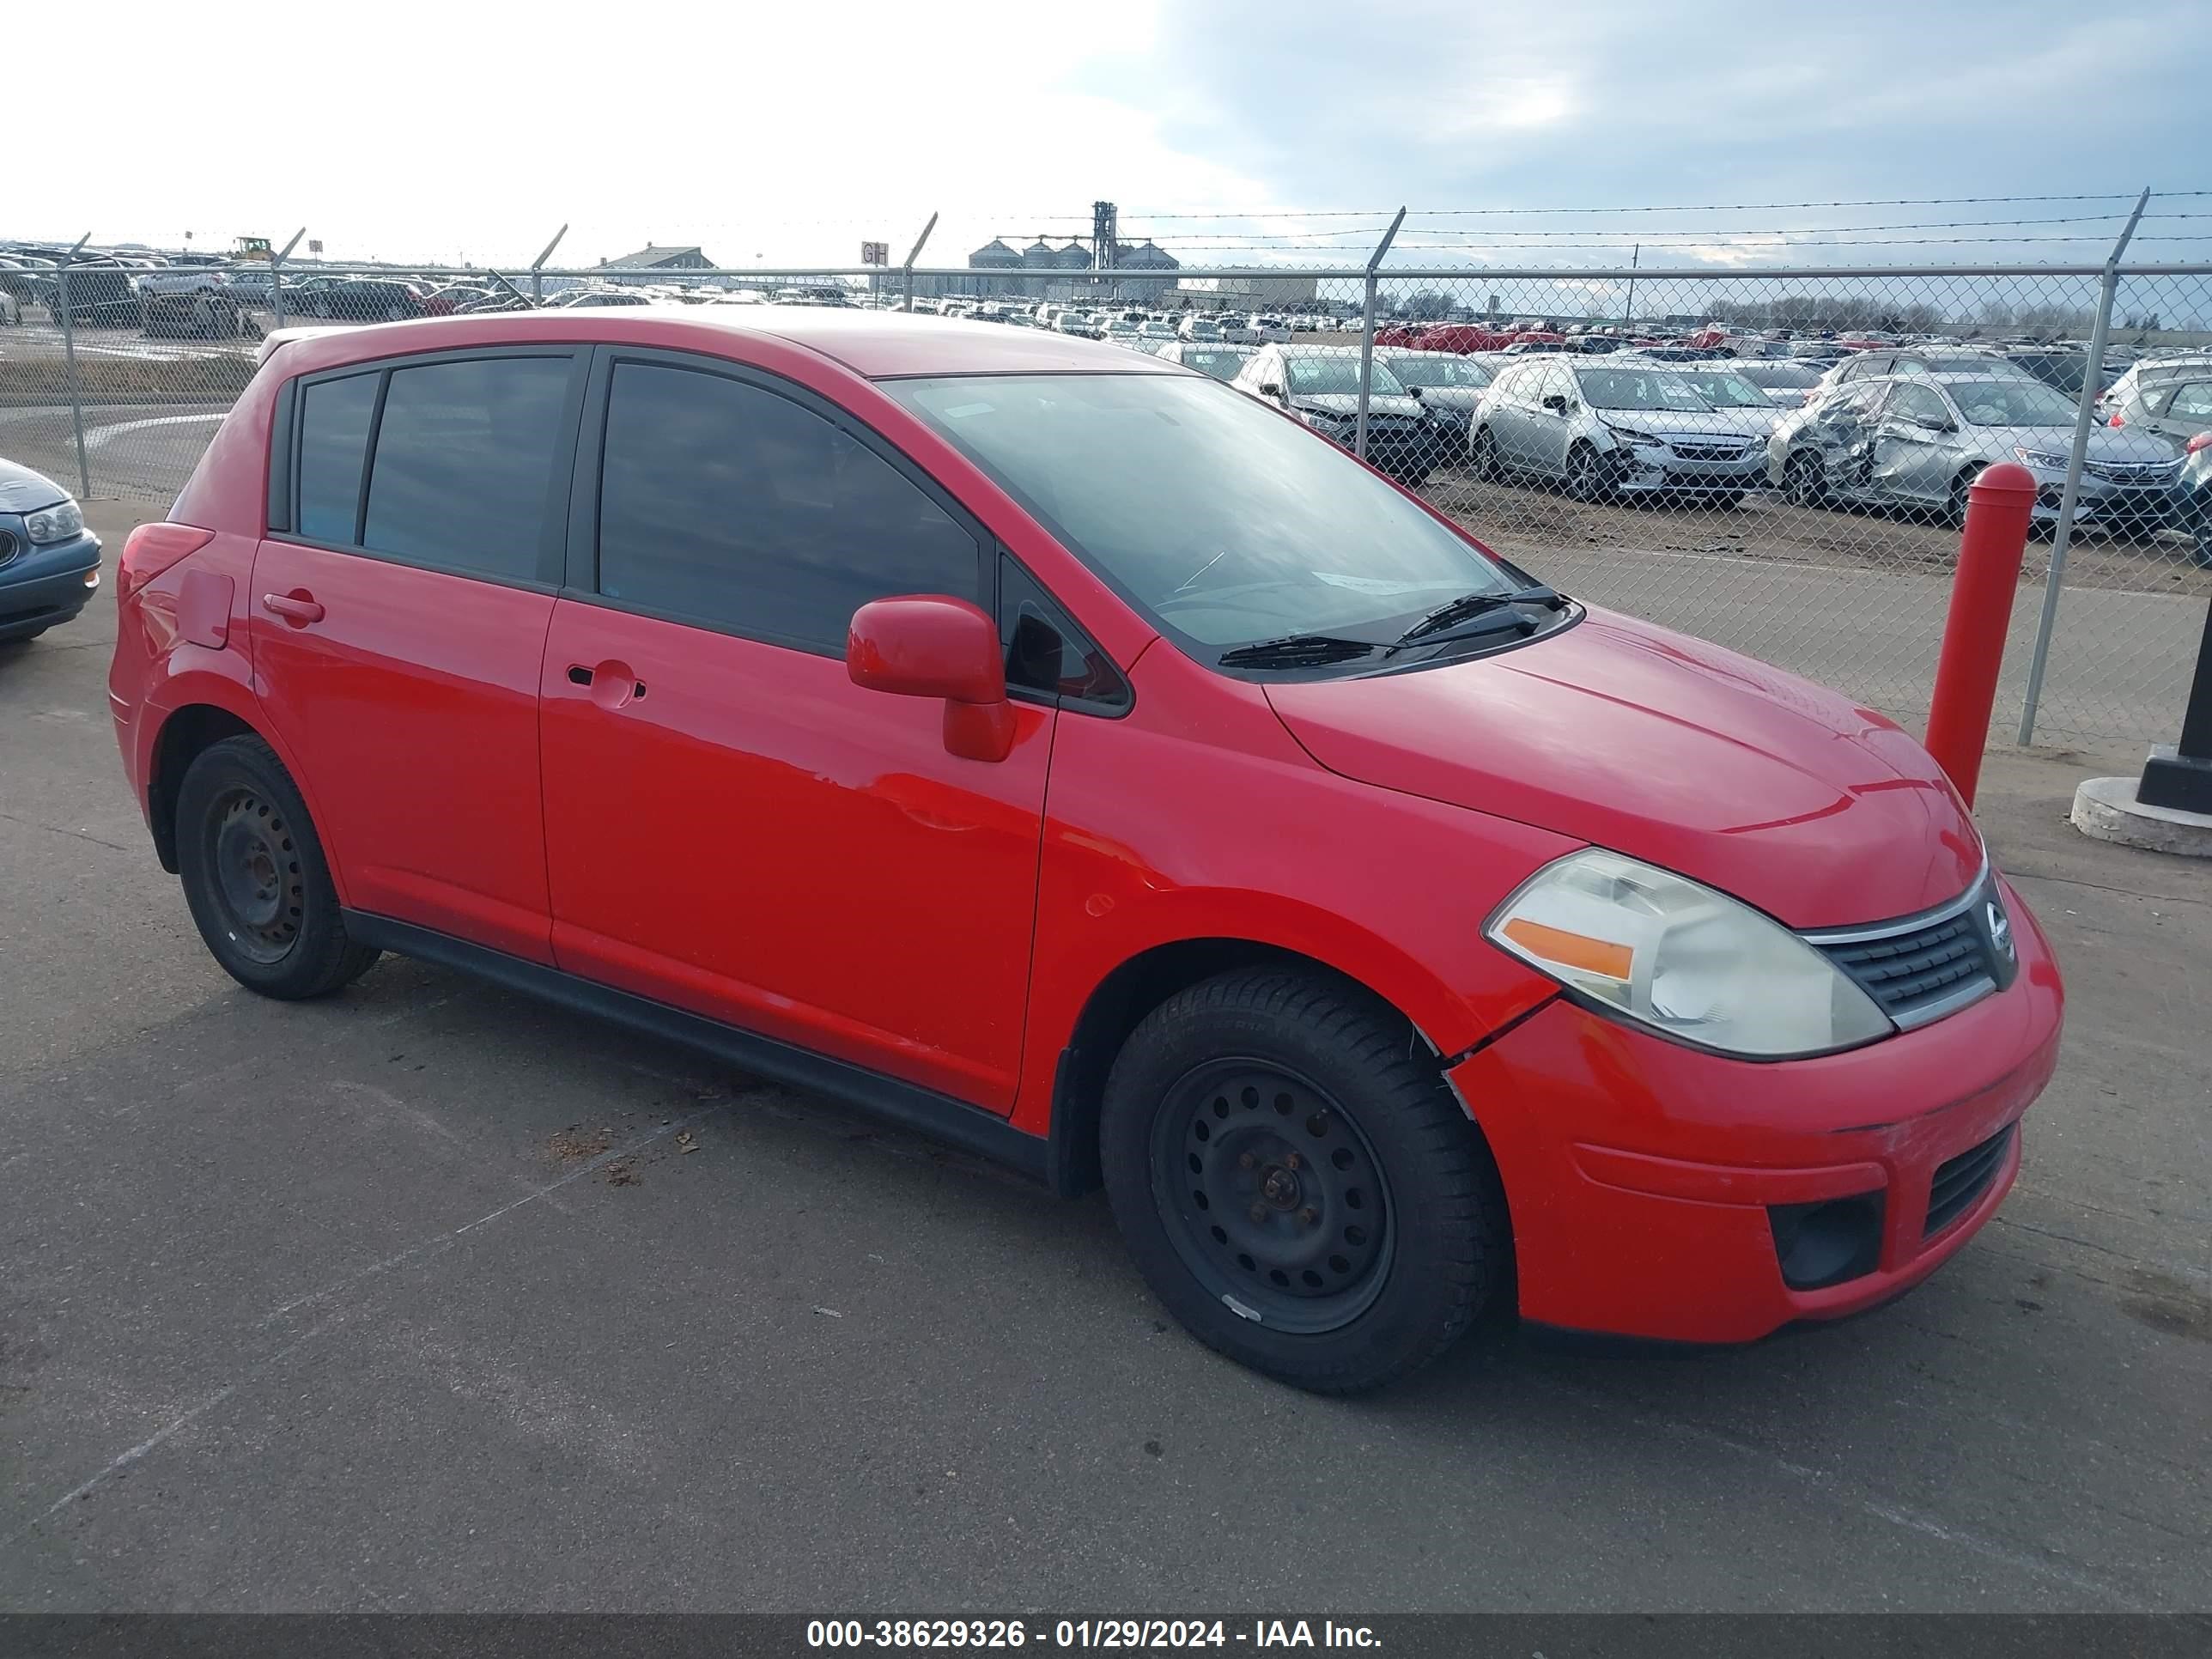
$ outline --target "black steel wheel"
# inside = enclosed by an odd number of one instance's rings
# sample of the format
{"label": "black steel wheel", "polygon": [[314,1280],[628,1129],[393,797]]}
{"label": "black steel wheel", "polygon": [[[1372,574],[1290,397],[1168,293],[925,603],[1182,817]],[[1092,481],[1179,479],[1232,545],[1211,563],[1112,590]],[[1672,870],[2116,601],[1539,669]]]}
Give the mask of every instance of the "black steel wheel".
{"label": "black steel wheel", "polygon": [[1370,1305],[1389,1268],[1393,1210],[1387,1176],[1367,1138],[1328,1091],[1293,1071],[1263,1060],[1243,1056],[1195,1067],[1172,1088],[1153,1122],[1152,1194],[1185,1267],[1216,1297],[1279,1330],[1321,1333],[1346,1325]]}
{"label": "black steel wheel", "polygon": [[1303,1389],[1342,1395],[1381,1387],[1426,1363],[1455,1342],[1510,1277],[1510,1233],[1504,1191],[1481,1133],[1443,1079],[1433,1054],[1397,1012],[1355,984],[1318,969],[1289,966],[1228,972],[1169,997],[1138,1024],[1112,1064],[1099,1118],[1102,1169],[1117,1224],[1151,1289],[1199,1340],[1244,1364]]}
{"label": "black steel wheel", "polygon": [[213,744],[193,759],[178,786],[176,818],[178,863],[187,902],[203,939],[220,965],[247,988],[289,1000],[326,994],[359,975],[379,953],[349,939],[320,842],[300,793],[273,750],[258,737],[240,734]]}

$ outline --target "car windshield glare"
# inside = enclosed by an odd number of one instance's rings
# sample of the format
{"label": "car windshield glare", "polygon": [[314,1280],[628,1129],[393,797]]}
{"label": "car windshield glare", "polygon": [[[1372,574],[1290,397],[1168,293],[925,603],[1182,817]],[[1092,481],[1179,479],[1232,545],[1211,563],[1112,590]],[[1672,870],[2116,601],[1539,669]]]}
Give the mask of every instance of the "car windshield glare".
{"label": "car windshield glare", "polygon": [[[1291,392],[1297,394],[1357,396],[1359,390],[1359,366],[1357,354],[1348,351],[1306,354],[1285,356]],[[1370,391],[1373,395],[1406,395],[1406,387],[1385,363],[1377,359],[1371,363]]]}
{"label": "car windshield glare", "polygon": [[2035,380],[2011,379],[1950,382],[1947,387],[1967,422],[1978,426],[2069,426],[2076,417],[2075,402]]}
{"label": "car windshield glare", "polygon": [[889,380],[884,388],[973,459],[1160,629],[1200,659],[1212,662],[1224,647],[1303,634],[1347,635],[1383,644],[1443,600],[1472,592],[1511,592],[1520,585],[1477,547],[1338,447],[1228,386],[1183,375],[1096,374]]}
{"label": "car windshield glare", "polygon": [[[1440,356],[1432,358],[1395,358],[1389,361],[1398,379],[1406,385],[1429,387],[1455,387],[1480,388],[1486,386],[1493,377],[1491,370],[1485,366],[1456,357]],[[1378,368],[1383,360],[1376,359]]]}
{"label": "car windshield glare", "polygon": [[1686,371],[1682,377],[1693,391],[1714,408],[1745,407],[1768,408],[1771,406],[1764,393],[1749,381],[1733,373]]}
{"label": "car windshield glare", "polygon": [[1581,370],[1576,376],[1590,406],[1606,410],[1670,410],[1691,413],[1710,412],[1710,408],[1678,372],[1669,369],[1641,369],[1626,368]]}

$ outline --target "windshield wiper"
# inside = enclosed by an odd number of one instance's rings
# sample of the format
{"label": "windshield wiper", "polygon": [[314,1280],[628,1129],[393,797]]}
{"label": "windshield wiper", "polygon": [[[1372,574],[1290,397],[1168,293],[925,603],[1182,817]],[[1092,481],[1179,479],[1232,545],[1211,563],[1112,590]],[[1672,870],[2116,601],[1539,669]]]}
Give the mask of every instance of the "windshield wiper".
{"label": "windshield wiper", "polygon": [[[1485,591],[1462,595],[1431,611],[1404,632],[1387,648],[1386,655],[1422,641],[1444,641],[1456,626],[1506,608],[1524,605],[1540,604],[1554,611],[1566,605],[1566,599],[1547,585],[1537,584],[1507,594]],[[1534,624],[1528,618],[1516,618],[1516,623],[1532,629]]]}
{"label": "windshield wiper", "polygon": [[1322,665],[1370,655],[1382,648],[1376,642],[1319,634],[1287,636],[1237,647],[1223,653],[1217,660],[1219,665],[1235,667],[1296,667]]}

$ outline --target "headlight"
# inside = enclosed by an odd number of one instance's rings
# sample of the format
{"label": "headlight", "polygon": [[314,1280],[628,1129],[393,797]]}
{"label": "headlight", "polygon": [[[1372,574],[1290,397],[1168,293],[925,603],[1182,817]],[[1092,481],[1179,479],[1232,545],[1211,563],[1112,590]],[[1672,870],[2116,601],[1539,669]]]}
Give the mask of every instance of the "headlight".
{"label": "headlight", "polygon": [[1607,430],[1620,441],[1634,446],[1661,446],[1665,441],[1655,434],[1638,429],[1619,426],[1606,422]]}
{"label": "headlight", "polygon": [[1521,887],[1487,923],[1486,937],[1608,1012],[1684,1041],[1741,1055],[1775,1057],[1832,1051],[1872,1041],[1893,1029],[1869,997],[1816,950],[1767,917],[1715,890],[1617,854],[1590,848],[1547,866]]}
{"label": "headlight", "polygon": [[34,544],[58,542],[74,538],[83,530],[83,520],[80,507],[72,500],[65,500],[58,504],[28,514],[25,520],[28,539]]}
{"label": "headlight", "polygon": [[1341,416],[1328,410],[1315,409],[1307,409],[1298,411],[1299,418],[1316,429],[1333,434],[1346,427],[1356,424],[1356,417]]}
{"label": "headlight", "polygon": [[2013,452],[2019,461],[2028,466],[2063,472],[2069,465],[2069,456],[2016,446]]}

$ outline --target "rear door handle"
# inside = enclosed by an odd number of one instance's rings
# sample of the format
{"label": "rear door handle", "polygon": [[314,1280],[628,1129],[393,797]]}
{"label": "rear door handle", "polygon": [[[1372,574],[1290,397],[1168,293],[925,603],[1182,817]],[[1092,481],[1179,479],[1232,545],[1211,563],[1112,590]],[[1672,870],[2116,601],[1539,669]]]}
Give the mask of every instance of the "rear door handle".
{"label": "rear door handle", "polygon": [[287,594],[266,593],[262,597],[261,605],[264,610],[296,626],[302,626],[322,620],[325,614],[325,608],[304,590],[295,590]]}
{"label": "rear door handle", "polygon": [[605,660],[596,665],[570,664],[566,672],[570,684],[590,689],[592,702],[611,713],[647,695],[647,686],[627,665],[617,660]]}

